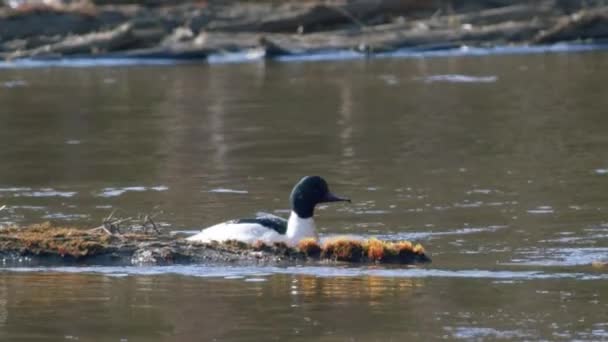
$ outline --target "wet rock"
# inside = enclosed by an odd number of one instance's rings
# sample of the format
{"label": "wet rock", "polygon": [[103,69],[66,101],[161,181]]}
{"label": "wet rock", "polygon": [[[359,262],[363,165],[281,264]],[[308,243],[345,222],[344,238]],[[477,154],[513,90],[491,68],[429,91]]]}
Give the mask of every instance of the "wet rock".
{"label": "wet rock", "polygon": [[136,250],[133,254],[131,258],[131,263],[138,265],[144,264],[159,265],[163,265],[172,264],[182,260],[183,263],[184,256],[179,254],[172,248],[168,246],[164,246],[162,247],[143,247]]}

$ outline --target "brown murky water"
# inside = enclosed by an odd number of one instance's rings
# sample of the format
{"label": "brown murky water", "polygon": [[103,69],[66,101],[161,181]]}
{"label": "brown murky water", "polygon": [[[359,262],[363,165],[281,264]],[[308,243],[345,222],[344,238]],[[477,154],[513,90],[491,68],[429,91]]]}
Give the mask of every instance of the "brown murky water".
{"label": "brown murky water", "polygon": [[430,266],[418,269],[387,267],[228,267],[215,265],[109,268],[105,267],[5,268],[0,271],[0,340],[156,341],[317,339],[321,340],[488,339],[608,340],[608,276],[606,269],[590,267],[592,261],[608,259],[608,140],[607,53],[589,53],[304,63],[257,63],[234,65],[125,66],[84,68],[0,69],[0,207],[0,224],[52,221],[93,227],[114,208],[126,215],[163,210],[158,219],[168,229],[190,230],[261,211],[287,215],[289,190],[302,175],[323,174],[335,192],[353,197],[353,204],[324,206],[317,212],[322,234],[357,234],[410,239],[423,243],[434,259]]}

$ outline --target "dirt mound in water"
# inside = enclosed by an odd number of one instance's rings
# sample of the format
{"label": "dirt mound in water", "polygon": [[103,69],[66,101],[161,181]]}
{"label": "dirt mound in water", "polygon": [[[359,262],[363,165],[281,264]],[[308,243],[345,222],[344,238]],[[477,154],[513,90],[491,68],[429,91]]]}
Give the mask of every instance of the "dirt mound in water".
{"label": "dirt mound in water", "polygon": [[270,245],[259,243],[248,245],[234,240],[223,243],[191,243],[182,238],[160,233],[113,233],[100,228],[87,230],[70,227],[54,226],[48,223],[23,227],[11,227],[0,229],[0,254],[5,264],[17,260],[31,264],[55,264],[78,263],[110,265],[196,263],[207,262],[248,264],[261,263],[284,264],[300,262],[336,262],[403,264],[414,264],[431,262],[421,244],[413,244],[408,241],[388,242],[375,239],[356,241],[345,238],[336,238],[319,245],[315,240],[302,240],[295,249],[281,243]]}

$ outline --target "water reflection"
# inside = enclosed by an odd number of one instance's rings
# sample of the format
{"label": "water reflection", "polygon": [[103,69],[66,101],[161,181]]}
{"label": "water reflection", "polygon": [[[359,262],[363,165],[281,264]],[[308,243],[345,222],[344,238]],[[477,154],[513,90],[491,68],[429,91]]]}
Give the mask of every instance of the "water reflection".
{"label": "water reflection", "polygon": [[599,321],[606,309],[601,285],[608,275],[588,265],[604,256],[606,198],[604,187],[608,152],[605,84],[608,60],[603,52],[586,54],[354,61],[335,63],[257,63],[238,65],[122,66],[117,68],[4,70],[0,76],[0,146],[0,200],[2,224],[53,221],[94,227],[116,207],[129,216],[159,207],[167,214],[159,219],[172,225],[166,229],[191,229],[262,211],[283,213],[289,210],[288,196],[294,182],[305,174],[322,174],[336,191],[353,197],[353,205],[319,207],[318,224],[324,235],[345,233],[386,238],[422,240],[435,261],[429,269],[311,267],[234,269],[201,266],[119,269],[55,269],[60,274],[31,273],[0,276],[0,320],[7,329],[0,329],[1,339],[44,337],[54,339],[96,336],[112,342],[130,335],[145,339],[238,339],[243,336],[332,339],[376,339],[499,338],[503,332],[512,338],[547,339],[600,339],[605,328]]}
{"label": "water reflection", "polygon": [[4,278],[0,278],[0,327],[5,326],[9,316],[8,311],[7,305],[8,301],[8,297],[6,279]]}
{"label": "water reflection", "polygon": [[[497,283],[484,280],[456,279],[422,279],[367,277],[318,277],[304,274],[282,275],[257,275],[266,282],[247,282],[246,279],[198,278],[171,275],[145,276],[99,276],[83,274],[49,273],[18,274],[5,272],[0,279],[0,317],[5,317],[0,334],[3,340],[42,338],[55,340],[69,337],[81,340],[95,339],[100,341],[133,340],[195,340],[228,339],[233,340],[303,338],[336,339],[393,339],[414,338],[435,339],[447,334],[453,338],[507,338],[524,337],[534,339],[552,334],[591,339],[598,338],[603,323],[601,315],[593,315],[590,310],[606,310],[602,299],[602,281],[579,283],[567,280],[535,280],[527,287],[517,283]],[[582,318],[586,320],[574,333],[571,322]],[[566,307],[567,311],[561,312],[549,309],[556,306]],[[550,327],[548,331],[535,329],[540,325]]]}
{"label": "water reflection", "polygon": [[369,276],[362,278],[342,277],[320,278],[315,276],[303,275],[294,275],[292,279],[291,292],[292,296],[299,299],[322,297],[334,299],[364,298],[368,300],[370,305],[374,305],[379,304],[375,301],[381,297],[398,295],[403,296],[411,295],[415,288],[423,286],[423,280],[419,279],[397,278],[390,278],[373,276]]}

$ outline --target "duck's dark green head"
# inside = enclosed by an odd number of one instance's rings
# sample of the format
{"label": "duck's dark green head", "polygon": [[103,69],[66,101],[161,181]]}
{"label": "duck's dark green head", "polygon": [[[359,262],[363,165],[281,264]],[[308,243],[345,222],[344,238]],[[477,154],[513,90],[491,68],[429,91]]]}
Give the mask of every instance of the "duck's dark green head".
{"label": "duck's dark green head", "polygon": [[321,176],[306,176],[299,181],[293,188],[290,198],[292,209],[300,218],[309,218],[313,216],[315,206],[319,203],[343,201],[347,201],[350,202],[350,199],[337,196],[331,193],[326,181]]}

